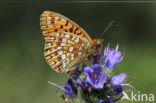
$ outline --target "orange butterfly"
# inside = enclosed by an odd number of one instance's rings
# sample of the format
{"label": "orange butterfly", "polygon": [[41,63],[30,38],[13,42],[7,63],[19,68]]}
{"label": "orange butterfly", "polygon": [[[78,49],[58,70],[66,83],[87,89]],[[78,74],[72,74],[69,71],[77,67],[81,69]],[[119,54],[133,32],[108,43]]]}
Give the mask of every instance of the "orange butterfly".
{"label": "orange butterfly", "polygon": [[81,27],[71,20],[64,16],[60,14],[50,11],[44,11],[41,16],[40,21],[40,23],[44,38],[45,38],[45,42],[44,55],[47,62],[51,67],[53,69],[57,72],[62,73],[68,73],[75,70],[79,65],[85,62],[88,58],[93,56],[97,56],[98,53],[102,43],[104,39],[98,39],[92,40],[88,33],[84,31]]}

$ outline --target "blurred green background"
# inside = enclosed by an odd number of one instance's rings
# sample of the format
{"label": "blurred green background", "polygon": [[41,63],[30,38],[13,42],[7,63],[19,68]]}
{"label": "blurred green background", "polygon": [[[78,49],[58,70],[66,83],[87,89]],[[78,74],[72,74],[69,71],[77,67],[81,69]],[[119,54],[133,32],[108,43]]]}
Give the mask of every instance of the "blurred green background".
{"label": "blurred green background", "polygon": [[[65,74],[59,74],[50,69],[49,65],[46,62],[43,55],[44,41],[40,28],[40,23],[39,21],[41,13],[45,10],[49,10],[57,12],[62,14],[68,17],[77,23],[82,27],[89,33],[92,38],[98,38],[110,21],[113,20],[118,24],[118,28],[113,30],[103,37],[105,38],[104,47],[110,42],[110,47],[115,47],[118,42],[120,44],[119,51],[125,52],[124,61],[115,69],[116,73],[125,72],[129,75],[134,77],[129,80],[133,82],[133,86],[142,93],[150,94],[151,93],[156,95],[156,28],[156,3],[92,3],[88,3],[64,2],[42,1],[28,1],[22,2],[14,1],[10,1],[7,6],[1,6],[1,16],[0,23],[1,21],[0,54],[0,103],[63,103],[59,97],[59,93],[57,93],[57,88],[50,85],[47,81],[51,81],[62,85],[66,82],[67,78]],[[121,103],[129,103],[126,100]]]}

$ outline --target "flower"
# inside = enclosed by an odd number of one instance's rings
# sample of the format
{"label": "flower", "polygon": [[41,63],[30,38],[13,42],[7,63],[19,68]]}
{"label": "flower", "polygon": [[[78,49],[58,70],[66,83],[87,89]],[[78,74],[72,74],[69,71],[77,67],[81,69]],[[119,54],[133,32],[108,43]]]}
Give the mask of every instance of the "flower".
{"label": "flower", "polygon": [[127,76],[127,74],[125,73],[121,73],[120,75],[114,76],[111,80],[111,84],[117,86],[117,85],[121,85],[125,80]]}
{"label": "flower", "polygon": [[103,88],[105,81],[106,83],[107,78],[105,73],[104,72],[100,72],[101,68],[102,67],[98,64],[95,64],[91,67],[93,68],[87,67],[85,67],[84,72],[87,76],[86,81],[94,88]]}
{"label": "flower", "polygon": [[104,103],[104,100],[100,100],[100,103]]}
{"label": "flower", "polygon": [[113,77],[110,82],[114,87],[115,93],[115,95],[119,95],[123,92],[123,88],[124,88],[122,84],[125,80],[127,76],[127,74],[125,73],[121,73],[121,74]]}
{"label": "flower", "polygon": [[115,87],[114,85],[115,94],[116,96],[121,94],[123,91],[123,86],[121,85],[116,85]]}
{"label": "flower", "polygon": [[109,69],[114,69],[120,62],[121,64],[121,62],[123,58],[123,56],[122,56],[120,51],[117,51],[118,47],[118,44],[115,51],[113,48],[111,48],[107,47],[104,51],[104,54],[103,59],[105,63],[105,67]]}
{"label": "flower", "polygon": [[110,100],[106,100],[108,101],[102,100],[100,100],[100,103],[114,103]]}
{"label": "flower", "polygon": [[77,80],[77,79],[81,73],[82,72],[80,68],[76,69],[76,70],[73,75],[72,78],[73,80]]}
{"label": "flower", "polygon": [[97,56],[93,56],[93,64],[100,64],[101,60],[101,54],[99,52]]}
{"label": "flower", "polygon": [[87,89],[88,87],[88,83],[84,81],[82,81],[80,86],[82,90],[83,91]]}
{"label": "flower", "polygon": [[64,87],[66,89],[61,89],[62,92],[71,97],[74,98],[77,96],[77,89],[74,84],[72,80],[73,79],[68,79],[68,80]]}
{"label": "flower", "polygon": [[127,75],[126,73],[122,73],[118,75],[113,75],[115,74],[114,69],[118,64],[122,62],[123,57],[120,51],[118,51],[118,44],[116,48],[116,49],[111,48],[107,47],[104,51],[103,62],[104,60],[103,65],[101,61],[102,57],[101,52],[97,53],[97,55],[93,57],[93,64],[90,68],[89,66],[82,68],[82,70],[78,67],[74,73],[73,74],[72,79],[68,79],[67,83],[63,87],[54,83],[50,82],[49,83],[59,88],[63,93],[62,92],[62,97],[65,103],[79,103],[82,101],[84,101],[86,103],[98,103],[96,102],[103,103],[112,103],[117,102],[121,100],[124,94],[123,90],[125,86],[128,86],[134,89],[130,84],[124,82],[127,77]]}
{"label": "flower", "polygon": [[76,86],[78,89],[80,87],[82,91],[84,91],[89,87],[88,82],[84,81],[80,81],[82,82],[78,82],[77,81]]}

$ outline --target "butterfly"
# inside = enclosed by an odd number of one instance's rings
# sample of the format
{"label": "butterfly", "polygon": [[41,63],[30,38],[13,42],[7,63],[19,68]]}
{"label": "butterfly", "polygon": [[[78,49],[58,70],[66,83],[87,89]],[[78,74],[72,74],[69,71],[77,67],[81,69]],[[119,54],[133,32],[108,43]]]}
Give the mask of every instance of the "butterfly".
{"label": "butterfly", "polygon": [[75,71],[77,67],[85,62],[89,58],[93,56],[97,56],[102,44],[104,40],[105,39],[98,39],[92,40],[88,33],[77,24],[73,21],[66,17],[58,13],[50,11],[44,11],[41,15],[40,22],[41,28],[45,41],[44,55],[47,62],[51,67],[51,68],[57,72],[62,73],[69,73],[69,75],[71,71]]}

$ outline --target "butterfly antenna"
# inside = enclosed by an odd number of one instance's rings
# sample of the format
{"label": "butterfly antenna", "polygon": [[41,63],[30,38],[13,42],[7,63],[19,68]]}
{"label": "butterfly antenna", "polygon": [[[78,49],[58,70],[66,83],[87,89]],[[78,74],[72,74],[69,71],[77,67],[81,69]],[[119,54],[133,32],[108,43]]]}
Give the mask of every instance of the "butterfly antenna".
{"label": "butterfly antenna", "polygon": [[106,32],[112,25],[114,22],[113,20],[112,20],[103,32],[100,37],[104,37],[103,36]]}

